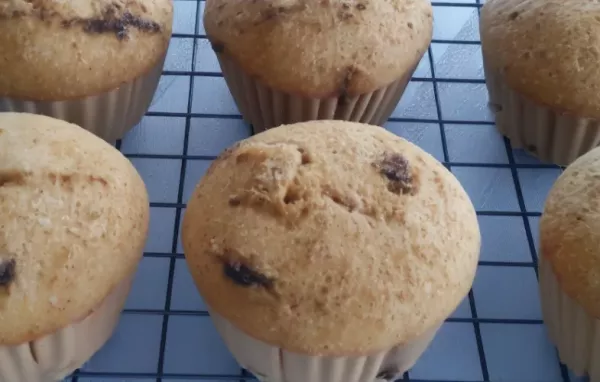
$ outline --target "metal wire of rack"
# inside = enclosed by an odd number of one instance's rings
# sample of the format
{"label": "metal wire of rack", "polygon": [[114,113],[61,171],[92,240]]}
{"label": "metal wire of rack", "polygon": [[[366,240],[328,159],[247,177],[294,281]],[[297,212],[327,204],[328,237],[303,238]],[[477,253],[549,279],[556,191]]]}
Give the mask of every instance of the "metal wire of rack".
{"label": "metal wire of rack", "polygon": [[[475,78],[455,72],[463,69],[441,70],[435,47],[468,47],[480,55],[480,38],[454,38],[434,31],[434,39],[409,87],[427,84],[432,109],[430,114],[404,112],[414,109],[400,107],[388,123],[390,130],[406,136],[430,151],[459,178],[475,202],[484,238],[484,250],[496,254],[480,258],[478,278],[467,299],[446,324],[460,329],[442,330],[443,343],[432,347],[412,370],[406,373],[402,380],[417,382],[455,381],[578,382],[559,361],[553,348],[545,341],[541,317],[536,309],[525,314],[513,313],[538,297],[522,298],[513,288],[507,297],[498,294],[504,283],[520,285],[531,294],[535,294],[537,272],[536,225],[547,189],[560,172],[558,167],[541,163],[512,148],[509,141],[494,132],[493,119],[473,117],[445,105],[449,97],[469,101],[471,93],[481,104],[485,82],[482,74]],[[175,0],[176,20],[170,51],[174,46],[180,48],[172,65],[167,62],[155,101],[161,99],[165,107],[152,106],[143,123],[116,145],[136,166],[149,185],[152,213],[150,241],[156,243],[160,235],[161,245],[149,244],[143,258],[148,264],[136,280],[139,288],[132,293],[145,301],[128,303],[122,318],[130,321],[92,360],[68,379],[72,382],[105,381],[252,381],[253,377],[227,359],[227,367],[208,367],[218,361],[211,356],[228,357],[221,343],[217,352],[212,350],[213,342],[219,341],[208,321],[208,314],[200,300],[182,304],[179,292],[186,271],[179,239],[179,229],[189,190],[218,153],[216,149],[198,149],[195,142],[204,138],[210,123],[221,123],[207,139],[220,148],[251,133],[237,112],[224,106],[219,91],[207,89],[206,79],[222,80],[221,73],[205,63],[214,59],[212,51],[202,49],[207,43],[202,24],[203,0]],[[438,16],[453,12],[474,13],[471,23],[477,26],[481,0],[454,0],[433,3],[435,24]],[[199,339],[178,329],[188,319],[204,318],[203,331]],[[526,353],[538,352],[531,359],[517,360],[509,354],[522,346],[508,340],[502,345],[503,339],[515,336],[523,341]],[[180,99],[186,99],[175,108],[167,87],[179,87]],[[496,202],[498,190],[513,197],[511,202]],[[152,342],[141,328],[147,323],[157,335]],[[125,336],[128,330],[138,332],[137,339],[144,339],[140,345]],[[154,143],[167,137],[179,142],[164,146]],[[497,311],[492,305],[511,306],[512,311]],[[193,344],[197,339],[207,344],[199,351]],[[497,276],[512,271],[524,276]],[[468,347],[473,354],[464,357],[455,353],[466,352]],[[201,102],[213,102],[216,107],[204,107]],[[236,127],[235,133],[225,131],[233,123]],[[204,93],[199,102],[195,97],[200,90]],[[509,326],[514,329],[500,332],[500,328]],[[228,134],[232,137],[220,139],[219,134]],[[519,300],[516,309],[511,300]],[[139,355],[148,351],[153,356]],[[444,362],[459,365],[444,366]],[[487,174],[483,180],[476,176]],[[422,100],[417,94],[416,104]]]}

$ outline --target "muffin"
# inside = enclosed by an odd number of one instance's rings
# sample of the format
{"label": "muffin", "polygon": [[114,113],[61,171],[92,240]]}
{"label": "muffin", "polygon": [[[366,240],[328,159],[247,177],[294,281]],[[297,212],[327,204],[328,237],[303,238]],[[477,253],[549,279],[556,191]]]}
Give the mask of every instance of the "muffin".
{"label": "muffin", "polygon": [[173,9],[172,0],[13,0],[0,2],[0,105],[0,112],[12,111],[46,115],[76,124],[110,142],[116,141],[139,122],[149,107],[159,81],[172,29]]}
{"label": "muffin", "polygon": [[482,8],[480,29],[486,81],[491,105],[494,111],[498,130],[509,138],[513,147],[522,148],[543,161],[565,166],[573,162],[576,158],[600,144],[600,69],[598,62],[600,55],[600,3],[574,0],[488,0]]}
{"label": "muffin", "polygon": [[258,132],[283,124],[322,119],[347,120],[382,125],[391,115],[420,60],[427,49],[432,37],[432,7],[428,0],[272,0],[255,1],[237,0],[207,0],[204,16],[204,24],[208,38],[218,58],[225,80],[244,119]]}
{"label": "muffin", "polygon": [[552,188],[546,201],[540,223],[540,250],[539,273],[541,300],[544,320],[551,340],[556,344],[561,361],[579,375],[589,374],[591,382],[600,381],[600,292],[600,207],[598,200],[600,185],[600,148],[595,148],[574,161],[560,176]]}
{"label": "muffin", "polygon": [[222,153],[198,184],[187,206],[182,229],[182,237],[186,261],[218,331],[239,363],[263,381],[312,382],[332,382],[393,380],[413,365],[428,345],[441,325],[468,293],[474,277],[480,249],[480,235],[474,208],[460,184],[446,168],[424,151],[380,127],[341,121],[311,121],[271,129],[245,140]]}
{"label": "muffin", "polygon": [[82,365],[106,342],[114,330],[128,294],[133,276],[142,253],[148,227],[149,205],[144,183],[130,162],[106,142],[77,126],[45,116],[16,113],[0,113],[0,382],[44,382],[60,380]]}

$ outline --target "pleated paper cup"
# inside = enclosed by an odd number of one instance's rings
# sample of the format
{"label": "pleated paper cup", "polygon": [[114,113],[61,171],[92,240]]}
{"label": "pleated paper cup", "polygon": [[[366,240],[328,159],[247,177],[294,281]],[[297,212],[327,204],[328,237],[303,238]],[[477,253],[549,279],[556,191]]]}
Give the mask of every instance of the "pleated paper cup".
{"label": "pleated paper cup", "polygon": [[245,121],[252,125],[255,133],[285,124],[289,124],[313,120],[345,120],[382,126],[392,114],[402,95],[414,71],[416,66],[402,78],[393,82],[387,86],[372,92],[354,96],[342,96],[323,99],[317,98],[309,98],[282,92],[270,88],[246,74],[240,66],[224,54],[217,54],[221,69],[229,89],[237,106]]}
{"label": "pleated paper cup", "polygon": [[539,266],[540,295],[544,321],[548,331],[549,338],[556,345],[561,361],[575,373],[580,376],[589,375],[591,382],[600,382],[600,320],[591,316],[575,301],[562,290],[551,265],[546,261],[540,261]]}
{"label": "pleated paper cup", "polygon": [[393,381],[401,377],[403,373],[413,366],[431,342],[441,324],[407,344],[375,353],[363,355],[333,356],[316,356],[294,353],[265,343],[248,336],[214,311],[210,311],[210,315],[220,335],[233,355],[241,366],[253,374],[262,382],[377,382]]}
{"label": "pleated paper cup", "polygon": [[90,314],[81,320],[56,332],[30,342],[15,346],[0,346],[0,382],[39,382],[60,381],[87,362],[107,341],[112,335],[117,325],[132,284],[133,277],[130,277],[119,284],[115,290]]}
{"label": "pleated paper cup", "polygon": [[513,148],[521,148],[542,161],[564,166],[568,165],[582,155],[600,144],[600,121],[559,112],[530,100],[509,87],[500,71],[488,64],[484,64],[487,88],[488,88],[490,105],[495,114],[496,128],[509,139]]}
{"label": "pleated paper cup", "polygon": [[108,142],[113,143],[124,136],[127,132],[140,122],[150,106],[159,83],[165,59],[164,55],[155,66],[147,73],[127,83],[122,84],[119,88],[100,94],[83,98],[60,101],[45,101],[23,100],[5,97],[0,97],[0,112],[23,112],[48,116],[75,124],[93,133]]}

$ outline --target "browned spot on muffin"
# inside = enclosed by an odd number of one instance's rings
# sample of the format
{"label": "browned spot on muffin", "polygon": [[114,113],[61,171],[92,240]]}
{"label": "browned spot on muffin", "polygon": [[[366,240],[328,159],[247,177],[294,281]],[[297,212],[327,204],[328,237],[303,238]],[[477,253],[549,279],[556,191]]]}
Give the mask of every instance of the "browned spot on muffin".
{"label": "browned spot on muffin", "polygon": [[16,259],[0,260],[0,287],[5,288],[9,287],[12,282],[13,282],[16,275]]}
{"label": "browned spot on muffin", "polygon": [[220,256],[220,259],[223,265],[223,272],[224,276],[235,284],[242,287],[257,287],[272,290],[274,286],[274,280],[265,275],[257,270],[245,261],[239,258],[240,256],[236,255],[234,251],[226,250],[224,255]]}
{"label": "browned spot on muffin", "polygon": [[516,19],[519,15],[519,12],[515,11],[511,13],[510,13],[509,17],[508,17],[511,21]]}
{"label": "browned spot on muffin", "polygon": [[396,194],[413,194],[416,192],[416,188],[413,183],[413,178],[408,160],[401,155],[396,153],[385,153],[382,160],[373,165],[380,170],[378,171],[389,180],[388,187],[389,191]]}
{"label": "browned spot on muffin", "polygon": [[223,43],[216,41],[211,41],[210,43],[213,51],[218,54],[223,52],[225,48],[225,46]]}
{"label": "browned spot on muffin", "polygon": [[21,186],[25,183],[26,176],[27,174],[21,171],[17,170],[5,170],[0,172],[0,187],[12,185]]}
{"label": "browned spot on muffin", "polygon": [[235,207],[241,205],[241,199],[237,196],[233,196],[229,198],[228,202],[229,206]]}
{"label": "browned spot on muffin", "polygon": [[161,31],[161,28],[159,24],[151,20],[144,19],[138,16],[134,16],[129,12],[124,12],[121,16],[117,16],[116,13],[110,12],[112,13],[105,13],[105,17],[101,19],[94,19],[82,20],[84,31],[88,33],[115,33],[118,39],[121,40],[128,38],[130,28],[133,28],[143,32],[152,33],[156,33]]}
{"label": "browned spot on muffin", "polygon": [[162,29],[160,25],[154,21],[135,15],[128,11],[124,11],[117,3],[107,5],[99,17],[85,18],[73,18],[62,21],[62,27],[69,28],[75,26],[81,26],[86,33],[94,34],[113,33],[120,41],[128,38],[131,29],[136,29],[141,32],[150,33],[159,33]]}
{"label": "browned spot on muffin", "polygon": [[409,23],[408,21],[407,26],[409,29],[413,29],[414,26],[413,25],[410,21]]}
{"label": "browned spot on muffin", "polygon": [[0,129],[0,134],[1,136],[4,132],[4,130],[2,129]]}
{"label": "browned spot on muffin", "polygon": [[366,9],[366,5],[362,3],[358,3],[356,6],[356,8],[360,11],[362,11]]}

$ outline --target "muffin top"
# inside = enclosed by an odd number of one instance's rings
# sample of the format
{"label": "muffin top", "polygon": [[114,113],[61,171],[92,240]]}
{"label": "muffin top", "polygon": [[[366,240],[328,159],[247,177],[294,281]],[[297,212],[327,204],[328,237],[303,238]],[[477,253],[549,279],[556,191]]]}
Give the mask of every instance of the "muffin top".
{"label": "muffin top", "polygon": [[412,73],[427,48],[432,36],[432,10],[429,0],[265,0],[259,1],[237,0],[207,0],[204,18],[205,29],[215,51],[232,59],[247,73],[274,89],[294,94],[317,98],[336,97],[340,95],[354,95],[372,91]]}
{"label": "muffin top", "polygon": [[172,29],[173,7],[172,0],[79,0],[75,1],[53,0],[0,0],[0,97],[5,96],[27,100],[46,101],[64,100],[103,93],[146,73],[161,60],[167,49]]}
{"label": "muffin top", "polygon": [[600,149],[596,148],[580,157],[566,168],[553,186],[546,201],[540,224],[540,242],[543,261],[548,261],[565,293],[580,304],[591,315],[600,319],[600,251],[600,191]]}
{"label": "muffin top", "polygon": [[502,72],[510,87],[538,103],[563,112],[591,118],[600,118],[600,38],[600,3],[596,1],[566,0],[488,0],[483,7],[481,14],[481,31],[482,47],[488,64]]}
{"label": "muffin top", "polygon": [[92,134],[74,125],[47,117],[27,114],[0,113],[0,345],[20,344],[38,338],[84,318],[96,308],[120,282],[134,271],[141,256],[148,226],[149,206],[145,186],[135,169],[117,150]]}
{"label": "muffin top", "polygon": [[445,167],[416,146],[379,127],[339,121],[316,121],[278,127],[245,140],[222,153],[213,163],[196,188],[188,204],[182,228],[184,252],[192,274],[205,301],[216,312],[256,339],[296,352],[321,355],[356,354],[380,350],[409,341],[434,327],[452,313],[469,290],[475,273],[480,247],[480,236],[474,208],[461,185]]}

